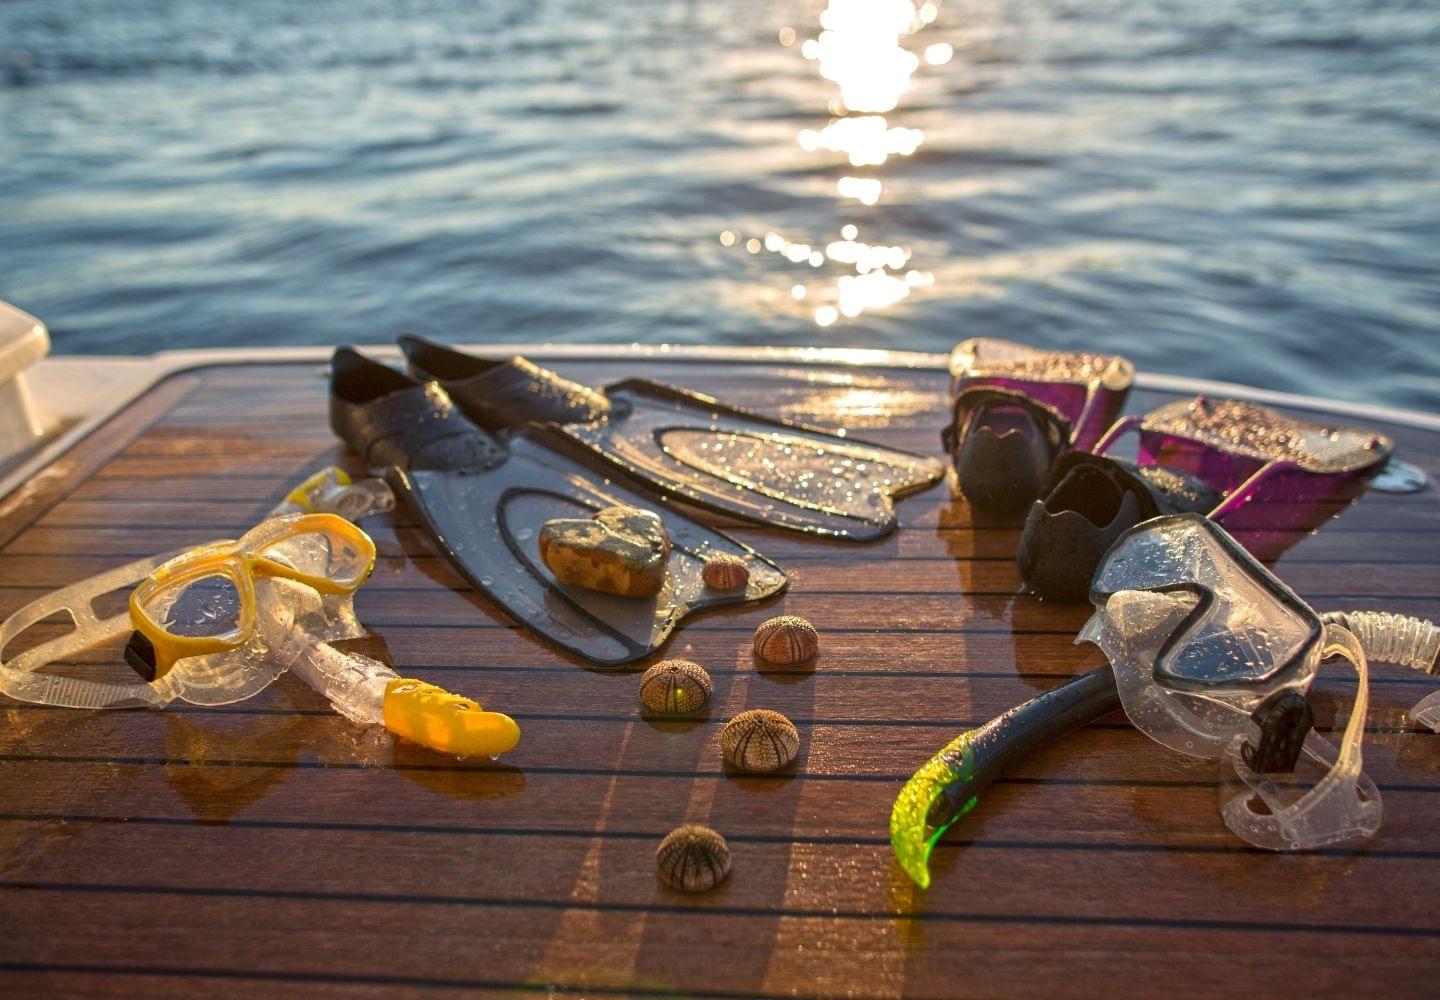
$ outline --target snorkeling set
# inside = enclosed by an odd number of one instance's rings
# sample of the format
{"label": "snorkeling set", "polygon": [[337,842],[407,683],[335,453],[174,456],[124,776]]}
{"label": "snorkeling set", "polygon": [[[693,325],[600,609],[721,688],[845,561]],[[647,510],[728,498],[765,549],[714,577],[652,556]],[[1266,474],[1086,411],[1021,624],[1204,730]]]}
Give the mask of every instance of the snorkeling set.
{"label": "snorkeling set", "polygon": [[[483,359],[407,335],[404,373],[343,347],[331,359],[330,426],[378,478],[353,482],[336,468],[307,479],[242,538],[136,561],[33,602],[0,625],[0,691],[22,701],[87,709],[227,704],[256,695],[288,669],[325,696],[339,714],[447,753],[500,755],[520,740],[514,720],[332,644],[364,634],[352,602],[374,565],[375,545],[354,522],[404,502],[457,573],[535,635],[596,667],[623,665],[656,653],[685,618],[713,608],[752,604],[784,592],[788,575],[775,561],[686,514],[687,508],[833,540],[867,542],[895,529],[894,501],[938,482],[945,467],[933,459],[725,405],[704,395],[641,379],[594,390],[519,358]],[[1353,500],[1382,472],[1399,489],[1424,485],[1424,475],[1397,462],[1386,436],[1288,418],[1250,402],[1196,397],[1122,419],[1135,371],[1124,357],[1043,351],[999,340],[964,341],[953,353],[950,422],[942,436],[958,490],[980,518],[1025,522],[1016,559],[1028,589],[1048,599],[1089,599],[1096,610],[1076,640],[1095,643],[1111,661],[951,741],[906,782],[891,810],[890,837],[900,867],[923,888],[933,847],[1008,764],[1043,742],[1121,708],[1140,731],[1179,753],[1221,762],[1220,811],[1228,827],[1251,845],[1278,850],[1309,849],[1370,836],[1380,827],[1380,794],[1361,768],[1370,660],[1437,672],[1440,630],[1426,621],[1368,611],[1318,614],[1263,565]],[[1309,695],[1325,659],[1344,658],[1358,677],[1355,697],[1337,747],[1317,732]],[[73,658],[131,632],[123,656],[137,675],[123,681]],[[74,629],[5,658],[13,640],[63,611]],[[1440,691],[1414,706],[1411,718],[1440,732]],[[128,610],[102,618],[96,599],[128,588]],[[574,544],[564,564],[554,552],[565,538]],[[1115,453],[1133,431],[1134,457]]]}
{"label": "snorkeling set", "polygon": [[[336,649],[332,643],[365,635],[354,611],[354,596],[375,566],[375,544],[352,520],[393,507],[393,494],[377,479],[352,483],[340,469],[325,469],[292,490],[267,519],[234,541],[216,541],[187,551],[144,558],[45,596],[9,616],[0,627],[0,654],[27,631],[58,614],[68,615],[75,627],[0,661],[0,691],[20,701],[81,709],[162,708],[176,698],[199,706],[223,705],[249,699],[290,670],[325,697],[339,714],[360,725],[380,725],[400,736],[444,753],[499,755],[517,745],[521,731],[512,719],[425,682],[403,677],[378,660]],[[138,676],[116,679],[111,668],[72,662],[79,654],[119,639],[129,633],[123,656]],[[128,588],[127,610],[102,618],[95,601]]]}
{"label": "snorkeling set", "polygon": [[[952,417],[943,439],[954,461],[957,488],[983,516],[1026,517],[1016,560],[1028,588],[1045,598],[1088,598],[1096,610],[1075,641],[1095,643],[1111,661],[954,738],[911,777],[895,800],[890,820],[891,844],[900,867],[922,888],[929,886],[928,858],[941,837],[977,804],[980,792],[1016,760],[1051,739],[1122,708],[1134,727],[1177,753],[1221,762],[1220,810],[1227,827],[1251,845],[1272,850],[1312,849],[1369,837],[1380,827],[1380,791],[1363,772],[1361,747],[1368,704],[1368,663],[1386,662],[1440,674],[1440,628],[1425,620],[1374,611],[1316,613],[1263,565],[1351,501],[1383,470],[1397,493],[1423,487],[1424,476],[1393,459],[1393,443],[1381,434],[1290,419],[1253,403],[1200,397],[1115,421],[1102,433],[1094,415],[1115,416],[1126,400],[1133,368],[1121,358],[1041,352],[1005,342],[977,340],[961,344],[952,358]],[[1324,660],[1347,660],[1358,684],[1338,749],[1317,732],[1309,693]],[[1440,732],[1439,690],[1411,708],[1411,721]],[[1133,461],[1108,454],[1117,439],[1135,430],[1140,440]],[[1009,469],[980,462],[976,456],[1014,463]]]}

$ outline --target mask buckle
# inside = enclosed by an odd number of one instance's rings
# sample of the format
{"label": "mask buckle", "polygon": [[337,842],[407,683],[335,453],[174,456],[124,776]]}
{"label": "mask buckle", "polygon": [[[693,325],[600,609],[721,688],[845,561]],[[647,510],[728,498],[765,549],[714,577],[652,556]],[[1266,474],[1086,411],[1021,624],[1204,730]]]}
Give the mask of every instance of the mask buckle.
{"label": "mask buckle", "polygon": [[1251,715],[1251,720],[1259,729],[1260,737],[1257,743],[1246,741],[1241,748],[1241,757],[1245,764],[1256,773],[1290,773],[1294,771],[1303,748],[1306,735],[1313,726],[1313,713],[1306,698],[1294,690],[1278,691],[1259,705]]}

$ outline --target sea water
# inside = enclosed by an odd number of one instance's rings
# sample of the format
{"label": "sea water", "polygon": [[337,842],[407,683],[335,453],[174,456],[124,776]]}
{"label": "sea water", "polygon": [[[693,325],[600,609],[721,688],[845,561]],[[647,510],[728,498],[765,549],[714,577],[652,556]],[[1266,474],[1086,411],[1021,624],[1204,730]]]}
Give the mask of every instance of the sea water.
{"label": "sea water", "polygon": [[145,352],[177,347],[384,342],[405,329],[451,340],[857,346],[942,351],[975,334],[1128,354],[1142,369],[1228,379],[1281,389],[1440,410],[1440,5],[1396,0],[818,0],[8,0],[0,4],[0,295],[47,320],[59,352]]}

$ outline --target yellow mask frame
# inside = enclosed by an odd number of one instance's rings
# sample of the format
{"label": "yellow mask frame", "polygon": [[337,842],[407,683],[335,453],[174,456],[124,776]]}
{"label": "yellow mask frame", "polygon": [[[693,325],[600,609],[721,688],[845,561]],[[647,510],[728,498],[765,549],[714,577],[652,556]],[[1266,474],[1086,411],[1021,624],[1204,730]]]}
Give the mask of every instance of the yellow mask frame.
{"label": "yellow mask frame", "polygon": [[[249,531],[240,540],[214,543],[191,550],[157,567],[129,596],[131,625],[149,641],[155,650],[155,677],[164,676],[178,660],[233,650],[246,644],[254,629],[257,611],[254,581],[260,578],[281,578],[307,585],[323,595],[352,594],[364,583],[373,568],[376,555],[374,543],[360,527],[334,514],[317,513],[274,518]],[[154,616],[150,610],[163,593],[177,593],[202,580],[218,577],[229,581],[235,589],[239,606],[234,627],[222,634],[201,636],[177,634]],[[290,542],[312,534],[326,536],[332,550],[347,553],[347,572],[310,572],[280,558],[276,550]]]}

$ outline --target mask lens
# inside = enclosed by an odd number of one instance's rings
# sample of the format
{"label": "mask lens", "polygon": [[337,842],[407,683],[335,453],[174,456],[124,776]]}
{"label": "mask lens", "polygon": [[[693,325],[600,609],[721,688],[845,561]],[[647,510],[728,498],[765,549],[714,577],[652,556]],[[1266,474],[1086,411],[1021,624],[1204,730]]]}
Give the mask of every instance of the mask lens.
{"label": "mask lens", "polygon": [[1184,583],[1203,582],[1212,566],[1209,560],[1199,561],[1196,557],[1197,530],[1189,520],[1161,523],[1122,538],[1105,558],[1097,571],[1092,588],[1105,595],[1124,590],[1160,590]]}
{"label": "mask lens", "polygon": [[1259,683],[1293,660],[1311,637],[1310,629],[1272,601],[1261,603],[1267,597],[1250,581],[1242,579],[1230,582],[1215,593],[1213,603],[1201,620],[1156,667],[1169,676],[1201,684]]}
{"label": "mask lens", "polygon": [[180,580],[160,588],[146,598],[143,607],[146,615],[168,633],[178,637],[228,638],[238,634],[241,621],[241,602],[239,589],[234,579],[225,574],[215,573],[191,580]]}
{"label": "mask lens", "polygon": [[260,549],[258,555],[309,577],[328,580],[339,587],[347,589],[358,588],[370,570],[374,556],[373,548],[360,544],[357,540],[327,529],[313,529],[278,540]]}
{"label": "mask lens", "polygon": [[1156,677],[1187,685],[1261,684],[1300,658],[1319,634],[1312,612],[1285,596],[1284,588],[1259,564],[1234,552],[1198,519],[1179,518],[1155,524],[1122,540],[1097,571],[1096,589],[1109,595],[1125,591],[1162,592],[1197,603],[1204,594],[1204,602],[1189,620],[1168,625],[1175,632],[1154,661]]}

